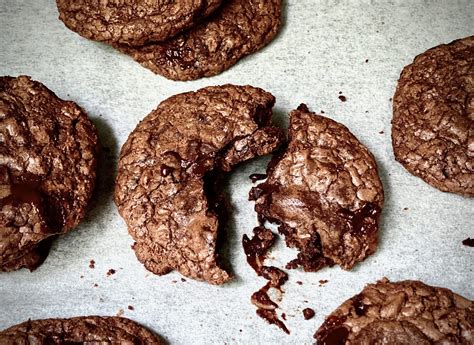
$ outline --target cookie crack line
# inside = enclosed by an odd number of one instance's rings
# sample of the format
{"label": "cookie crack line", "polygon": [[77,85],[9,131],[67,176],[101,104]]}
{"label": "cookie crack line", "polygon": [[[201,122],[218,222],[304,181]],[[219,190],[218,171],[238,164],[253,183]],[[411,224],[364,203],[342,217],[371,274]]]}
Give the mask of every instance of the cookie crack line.
{"label": "cookie crack line", "polygon": [[[149,271],[160,275],[175,270],[186,276],[214,284],[222,284],[231,279],[231,275],[220,267],[217,244],[218,236],[222,235],[223,219],[226,208],[219,183],[220,177],[238,163],[276,150],[284,138],[282,131],[271,124],[272,110],[275,101],[273,96],[263,90],[249,86],[222,85],[198,90],[173,96],[164,101],[138,125],[121,149],[114,199],[121,215],[127,224],[129,232],[136,242],[134,247],[137,257]],[[142,164],[151,160],[154,164]]]}

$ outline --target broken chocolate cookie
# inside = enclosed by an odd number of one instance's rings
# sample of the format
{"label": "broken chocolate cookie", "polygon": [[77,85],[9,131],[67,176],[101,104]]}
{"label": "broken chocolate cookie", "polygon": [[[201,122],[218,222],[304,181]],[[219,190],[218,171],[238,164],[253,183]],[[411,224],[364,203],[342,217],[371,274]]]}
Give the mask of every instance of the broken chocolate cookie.
{"label": "broken chocolate cookie", "polygon": [[115,200],[120,213],[127,223],[129,231],[136,242],[134,248],[138,258],[148,270],[161,275],[176,269],[185,276],[219,285],[230,279],[229,274],[219,266],[216,260],[216,244],[219,224],[218,220],[222,207],[221,190],[214,184],[223,173],[230,171],[234,164],[275,151],[284,137],[281,130],[271,125],[272,109],[274,97],[263,90],[249,86],[224,85],[176,95],[164,101],[136,127],[121,150],[115,193]]}
{"label": "broken chocolate cookie", "polygon": [[111,43],[118,43],[135,46],[144,44],[148,42],[161,41],[172,37],[184,30],[198,23],[218,8],[223,0],[181,0],[177,1],[163,0],[150,1],[146,0],[105,1],[89,0],[56,0],[60,18],[68,28],[86,38]]}
{"label": "broken chocolate cookie", "polygon": [[376,283],[368,285],[359,294],[345,302],[330,315],[326,319],[315,335],[318,344],[455,344],[472,344],[474,340],[474,303],[444,288],[432,287],[418,281],[389,282],[386,278]]}
{"label": "broken chocolate cookie", "polygon": [[317,271],[323,267],[337,264],[348,270],[376,250],[380,214],[383,206],[383,187],[378,175],[376,163],[371,153],[349,131],[346,127],[328,118],[311,113],[305,105],[301,105],[297,110],[290,113],[289,141],[288,147],[274,157],[267,168],[268,180],[250,190],[250,199],[256,202],[255,208],[260,218],[279,224],[279,232],[284,235],[287,245],[299,249],[297,258],[288,264],[287,268],[303,267],[304,271]]}
{"label": "broken chocolate cookie", "polygon": [[62,234],[77,226],[85,214],[94,186],[96,174],[96,158],[98,147],[98,141],[95,127],[81,108],[71,101],[63,101],[39,82],[32,81],[29,77],[21,76],[17,78],[7,77],[0,77],[0,267],[0,271],[10,271],[25,267],[32,270],[42,263],[48,252],[50,236]]}
{"label": "broken chocolate cookie", "polygon": [[281,0],[228,0],[211,16],[204,22],[164,42],[152,43],[138,47],[116,44],[116,48],[129,55],[145,67],[169,79],[176,80],[191,80],[216,75],[228,69],[242,58],[259,50],[272,41],[276,35],[281,23]]}
{"label": "broken chocolate cookie", "polygon": [[396,160],[400,162],[410,173],[421,178],[430,185],[442,191],[455,193],[467,196],[474,196],[474,35],[448,44],[444,44],[431,49],[416,57],[413,63],[405,67],[401,74],[393,100],[392,143]]}
{"label": "broken chocolate cookie", "polygon": [[129,319],[120,317],[110,317],[89,316],[85,317],[77,317],[66,319],[58,319],[30,320],[18,325],[11,327],[0,332],[0,345],[15,344],[127,344],[147,344],[164,345],[165,342],[146,328]]}

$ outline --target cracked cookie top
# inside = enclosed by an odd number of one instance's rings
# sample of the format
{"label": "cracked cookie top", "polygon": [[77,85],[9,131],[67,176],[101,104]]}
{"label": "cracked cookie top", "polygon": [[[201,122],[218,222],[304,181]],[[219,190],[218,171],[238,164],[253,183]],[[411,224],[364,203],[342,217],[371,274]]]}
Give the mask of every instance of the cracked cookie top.
{"label": "cracked cookie top", "polygon": [[256,202],[255,209],[260,216],[280,225],[279,230],[285,237],[287,244],[299,250],[298,257],[287,265],[288,269],[302,266],[307,271],[316,271],[325,266],[337,264],[346,269],[352,268],[355,264],[374,252],[377,246],[378,226],[379,217],[383,204],[383,187],[378,175],[376,163],[372,155],[345,126],[330,119],[310,112],[303,103],[298,109],[290,113],[289,145],[272,159],[267,169],[268,179],[251,190],[250,199]]}
{"label": "cracked cookie top", "polygon": [[61,100],[43,85],[25,76],[17,77],[0,77],[0,266],[0,270],[10,270],[24,266],[32,268],[40,258],[34,247],[51,235],[67,232],[76,226],[84,216],[94,187],[96,172],[96,156],[98,148],[98,141],[95,128],[83,110],[73,102]]}
{"label": "cracked cookie top", "polygon": [[129,319],[120,317],[110,317],[87,316],[65,319],[30,320],[18,325],[11,327],[0,332],[0,345],[15,344],[76,344],[80,343],[95,344],[99,343],[104,344],[146,344],[165,345],[164,341],[141,325]]}
{"label": "cracked cookie top", "polygon": [[251,158],[269,153],[276,149],[283,138],[281,130],[271,126],[272,107],[274,103],[274,97],[263,90],[249,86],[224,85],[206,88],[173,96],[164,101],[140,123],[128,138],[121,151],[115,193],[115,200],[120,213],[127,223],[129,231],[136,242],[134,248],[137,256],[147,269],[157,274],[165,274],[174,269],[187,276],[219,285],[230,279],[229,274],[217,265],[216,243],[218,232],[218,215],[223,207],[219,189],[215,185],[221,174],[230,170],[235,164]]}
{"label": "cracked cookie top", "polygon": [[474,342],[474,306],[473,302],[462,297],[447,289],[429,286],[418,281],[389,282],[386,278],[376,283],[368,285],[357,295],[345,302],[330,315],[326,319],[315,335],[318,344],[455,344],[470,344]]}
{"label": "cracked cookie top", "polygon": [[111,43],[118,43],[130,45],[142,45],[148,42],[163,41],[194,25],[212,13],[221,4],[222,0],[107,0],[103,1],[93,0],[57,0],[60,18],[68,28],[87,38],[99,41],[105,41]]}
{"label": "cracked cookie top", "polygon": [[392,141],[395,157],[412,174],[419,177],[434,187],[446,192],[450,192],[468,196],[474,196],[474,35],[448,44],[444,44],[431,49],[416,57],[413,63],[405,67],[401,74],[393,100]]}

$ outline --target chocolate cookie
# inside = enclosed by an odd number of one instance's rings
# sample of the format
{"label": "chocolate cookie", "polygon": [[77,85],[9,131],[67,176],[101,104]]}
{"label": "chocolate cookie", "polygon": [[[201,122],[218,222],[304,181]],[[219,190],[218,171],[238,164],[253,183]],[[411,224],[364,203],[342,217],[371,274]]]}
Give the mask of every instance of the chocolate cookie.
{"label": "chocolate cookie", "polygon": [[379,217],[383,204],[383,188],[377,172],[376,163],[372,155],[349,131],[346,127],[328,118],[311,113],[303,103],[298,109],[290,113],[289,140],[288,147],[271,161],[267,170],[268,178],[265,182],[253,188],[250,193],[250,199],[256,201],[255,208],[260,217],[279,224],[279,232],[284,235],[287,245],[299,249],[298,258],[288,263],[287,268],[303,267],[305,271],[317,271],[323,267],[337,264],[348,270],[375,251],[377,246],[378,226]]}
{"label": "chocolate cookie", "polygon": [[138,125],[121,149],[115,193],[115,200],[120,213],[127,223],[129,231],[136,242],[134,248],[138,258],[148,270],[160,275],[165,274],[175,269],[186,276],[220,285],[228,280],[231,276],[216,263],[216,242],[218,234],[218,214],[222,213],[221,189],[216,183],[223,172],[228,172],[237,163],[275,151],[283,137],[281,130],[271,125],[272,108],[275,98],[263,90],[249,86],[224,85],[176,95],[164,101]]}
{"label": "chocolate cookie", "polygon": [[451,43],[433,48],[416,57],[413,63],[403,68],[393,100],[392,140],[395,157],[409,172],[442,191],[455,193],[467,196],[474,196],[474,35]]}
{"label": "chocolate cookie", "polygon": [[259,50],[270,42],[275,36],[281,24],[281,0],[228,0],[205,22],[184,32],[165,42],[148,44],[141,47],[131,47],[124,45],[115,45],[118,49],[131,56],[142,65],[156,73],[173,80],[191,80],[216,75],[228,69],[240,59]]}
{"label": "chocolate cookie", "polygon": [[9,271],[25,267],[32,270],[40,264],[47,254],[50,236],[67,232],[76,226],[84,216],[94,187],[96,172],[96,155],[98,143],[95,127],[81,108],[72,102],[62,100],[40,83],[36,82],[25,76],[17,77],[0,77],[0,267],[0,271]]}
{"label": "chocolate cookie", "polygon": [[447,289],[429,286],[419,281],[406,281],[391,283],[386,278],[376,283],[368,285],[359,294],[345,302],[332,313],[318,330],[315,335],[318,344],[445,344],[472,344],[474,340],[474,303],[458,295]]}
{"label": "chocolate cookie", "polygon": [[75,0],[56,0],[61,19],[68,28],[89,39],[131,45],[142,45],[148,42],[161,41],[172,37],[185,29],[194,25],[212,13],[221,4],[222,0],[181,0],[177,1],[167,0],[131,0],[119,1]]}
{"label": "chocolate cookie", "polygon": [[0,345],[15,344],[106,344],[152,344],[161,345],[165,344],[163,340],[144,327],[133,321],[125,318],[115,317],[86,316],[67,319],[58,319],[30,320],[18,325],[11,327],[0,332]]}

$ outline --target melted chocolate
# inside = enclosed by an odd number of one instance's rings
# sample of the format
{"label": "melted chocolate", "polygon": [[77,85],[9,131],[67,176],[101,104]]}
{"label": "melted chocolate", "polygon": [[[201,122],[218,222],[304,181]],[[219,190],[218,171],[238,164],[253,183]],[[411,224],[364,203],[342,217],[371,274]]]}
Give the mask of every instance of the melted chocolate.
{"label": "melted chocolate", "polygon": [[342,210],[341,214],[346,218],[346,222],[349,232],[356,233],[370,234],[377,231],[377,221],[381,213],[381,209],[377,206],[371,203],[366,203],[362,208],[354,212],[346,209]]}
{"label": "melted chocolate", "polygon": [[0,199],[0,208],[7,205],[18,206],[24,203],[33,204],[37,206],[41,205],[43,198],[42,192],[40,190],[40,184],[35,181],[27,181],[25,182],[17,183],[10,185],[10,194],[4,198]]}
{"label": "melted chocolate", "polygon": [[288,274],[280,269],[276,267],[272,266],[262,266],[260,271],[262,276],[269,281],[270,286],[281,290],[281,286],[288,280]]}
{"label": "melted chocolate", "polygon": [[318,343],[318,344],[325,345],[343,345],[345,344],[349,334],[349,332],[347,328],[343,326],[341,326],[331,330],[326,336],[325,338],[321,339]]}
{"label": "melted chocolate", "polygon": [[468,238],[462,241],[462,243],[463,245],[471,247],[474,247],[474,239]]}
{"label": "melted chocolate", "polygon": [[257,309],[256,314],[257,312],[257,315],[266,320],[268,323],[273,324],[277,326],[285,332],[285,333],[290,334],[290,332],[284,323],[284,322],[279,319],[275,311],[273,310],[261,309]]}
{"label": "melted chocolate", "polygon": [[161,175],[164,177],[165,177],[171,174],[175,169],[172,167],[168,166],[164,164],[162,164],[160,168]]}
{"label": "melted chocolate", "polygon": [[[253,229],[254,236],[251,239],[245,234],[242,241],[248,264],[255,270],[258,275],[263,277],[268,280],[267,284],[252,295],[251,300],[253,304],[257,306],[256,314],[268,322],[277,326],[290,335],[290,333],[287,327],[278,317],[276,311],[278,305],[272,301],[268,293],[269,288],[275,288],[281,291],[281,287],[288,279],[287,273],[276,267],[270,266],[264,266],[264,262],[268,251],[273,245],[275,241],[275,235],[268,229],[263,226],[259,226]],[[282,318],[285,319],[284,314],[282,314]]]}
{"label": "melted chocolate", "polygon": [[262,274],[261,271],[267,252],[273,245],[275,241],[275,235],[269,230],[262,226],[260,226],[253,229],[254,236],[251,239],[245,234],[242,241],[248,264],[255,270],[259,276]]}
{"label": "melted chocolate", "polygon": [[318,345],[344,345],[350,332],[343,326],[343,324],[346,319],[345,317],[329,316],[325,321],[322,327],[315,335],[316,340]]}
{"label": "melted chocolate", "polygon": [[266,179],[267,178],[267,174],[262,174],[254,173],[256,174],[251,174],[249,177],[253,183],[257,182],[257,181]]}
{"label": "melted chocolate", "polygon": [[360,293],[359,295],[355,296],[352,300],[354,308],[355,311],[358,316],[363,316],[367,312],[368,308],[369,307],[362,302],[363,297]]}
{"label": "melted chocolate", "polygon": [[266,285],[252,295],[251,298],[252,303],[257,306],[257,308],[261,309],[270,310],[274,310],[278,308],[278,305],[269,298],[268,291],[272,286],[271,285],[269,281]]}

